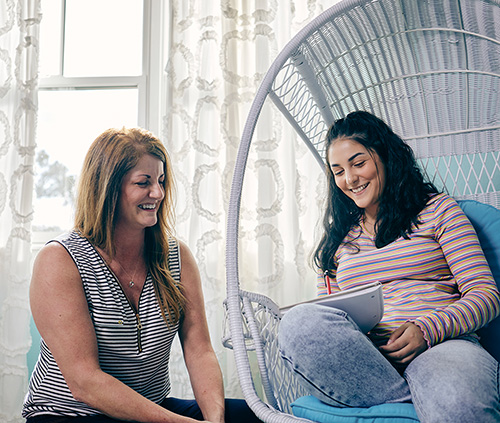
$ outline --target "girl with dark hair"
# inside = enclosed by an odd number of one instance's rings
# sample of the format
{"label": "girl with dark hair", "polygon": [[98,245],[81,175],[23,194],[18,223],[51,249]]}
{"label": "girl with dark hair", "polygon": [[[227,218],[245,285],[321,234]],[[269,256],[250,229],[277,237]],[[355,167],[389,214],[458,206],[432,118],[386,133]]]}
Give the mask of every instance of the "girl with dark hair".
{"label": "girl with dark hair", "polygon": [[280,326],[279,340],[282,356],[307,390],[324,402],[341,407],[366,407],[383,403],[412,401],[421,422],[454,422],[463,421],[500,422],[499,381],[499,364],[481,347],[475,332],[500,314],[500,295],[473,228],[456,202],[424,179],[410,147],[381,120],[367,112],[359,111],[335,122],[327,133],[326,142],[328,185],[328,201],[323,222],[324,233],[314,254],[314,261],[319,270],[318,295],[357,287],[377,281],[382,283],[384,295],[384,317],[366,336],[345,312],[327,307],[305,304],[293,308],[284,315]]}
{"label": "girl with dark hair", "polygon": [[[189,249],[173,236],[173,201],[174,183],[169,157],[161,141],[149,132],[139,128],[106,130],[91,145],[84,162],[78,190],[74,230],[47,243],[35,260],[30,290],[30,302],[34,320],[42,338],[40,355],[32,375],[22,411],[28,423],[109,423],[121,421],[144,422],[259,422],[243,400],[225,399],[221,373],[209,336],[198,268]],[[178,333],[195,400],[185,400],[170,397],[169,359],[172,342]]]}

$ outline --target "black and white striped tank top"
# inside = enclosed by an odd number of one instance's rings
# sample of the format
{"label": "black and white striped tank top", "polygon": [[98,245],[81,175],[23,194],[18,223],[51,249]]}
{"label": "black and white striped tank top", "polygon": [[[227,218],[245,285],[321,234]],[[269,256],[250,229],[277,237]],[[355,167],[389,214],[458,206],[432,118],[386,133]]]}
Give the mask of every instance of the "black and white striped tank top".
{"label": "black and white striped tank top", "polygon": [[[91,317],[94,324],[98,345],[100,366],[102,370],[115,377],[145,397],[158,404],[170,393],[169,361],[172,342],[178,329],[178,324],[168,326],[162,317],[150,274],[148,275],[140,297],[137,315],[116,279],[94,247],[75,231],[53,240],[62,244],[70,254],[75,262],[81,277]],[[83,416],[100,413],[95,409],[74,399],[49,349],[42,338],[40,355],[30,380],[29,389],[24,402],[22,417],[30,417],[42,414],[49,414],[71,416]],[[169,268],[176,282],[180,283],[180,260],[178,243],[172,238],[169,242]]]}

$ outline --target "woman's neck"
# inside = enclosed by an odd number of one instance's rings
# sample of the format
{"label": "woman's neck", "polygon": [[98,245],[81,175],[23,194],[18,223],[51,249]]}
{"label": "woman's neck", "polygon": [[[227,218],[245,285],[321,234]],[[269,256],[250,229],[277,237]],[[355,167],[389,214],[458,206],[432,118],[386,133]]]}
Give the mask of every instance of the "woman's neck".
{"label": "woman's neck", "polygon": [[124,260],[136,260],[142,256],[143,254],[145,243],[145,230],[137,231],[124,231],[117,228],[114,233],[115,253],[116,258]]}

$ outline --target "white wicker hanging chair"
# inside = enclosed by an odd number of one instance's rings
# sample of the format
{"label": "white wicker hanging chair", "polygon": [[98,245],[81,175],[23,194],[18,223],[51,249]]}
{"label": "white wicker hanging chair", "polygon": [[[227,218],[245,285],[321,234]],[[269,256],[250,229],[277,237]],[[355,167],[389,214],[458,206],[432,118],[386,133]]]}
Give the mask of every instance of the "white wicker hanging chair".
{"label": "white wicker hanging chair", "polygon": [[[240,290],[238,270],[238,233],[241,196],[247,159],[254,130],[264,103],[269,97],[310,149],[319,165],[323,167],[323,143],[326,130],[336,120],[355,110],[367,110],[381,118],[411,145],[423,168],[437,186],[443,187],[458,200],[476,200],[500,209],[500,2],[495,0],[344,0],[323,13],[299,32],[279,54],[262,81],[248,116],[242,136],[234,173],[228,214],[226,255],[227,277],[227,335],[222,342],[234,350],[239,379],[246,401],[262,421],[279,423],[307,421],[291,416],[290,403],[305,394],[282,363],[278,352],[276,334],[280,319],[278,306],[265,296]],[[258,398],[248,356],[249,349],[256,353],[265,398]]]}

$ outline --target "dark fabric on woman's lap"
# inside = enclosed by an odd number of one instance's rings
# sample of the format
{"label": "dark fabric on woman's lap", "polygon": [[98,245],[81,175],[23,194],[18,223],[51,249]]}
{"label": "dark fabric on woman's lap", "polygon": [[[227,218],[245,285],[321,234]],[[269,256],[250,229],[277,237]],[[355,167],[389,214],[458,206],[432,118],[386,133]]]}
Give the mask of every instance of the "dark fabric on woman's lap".
{"label": "dark fabric on woman's lap", "polygon": [[[225,399],[226,415],[226,423],[256,423],[261,422],[255,416],[244,400],[238,399]],[[27,423],[116,423],[121,421],[104,415],[100,415],[83,417],[67,417],[47,415],[33,417],[26,420]],[[165,408],[175,413],[202,421],[203,416],[195,400],[188,400],[173,398],[171,397],[166,399],[160,404]]]}

